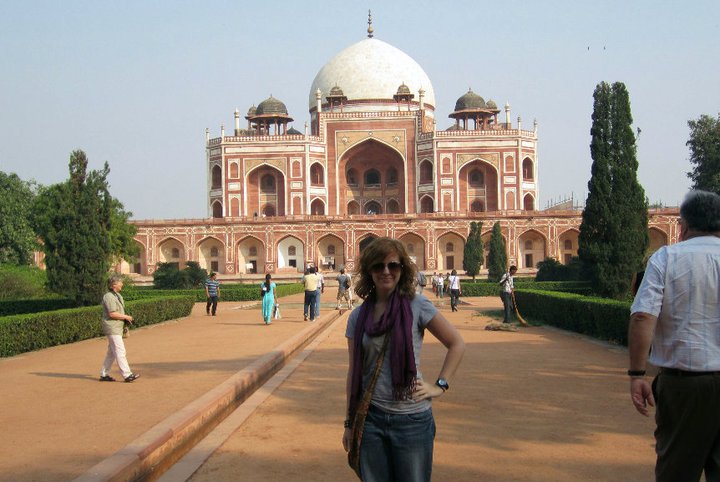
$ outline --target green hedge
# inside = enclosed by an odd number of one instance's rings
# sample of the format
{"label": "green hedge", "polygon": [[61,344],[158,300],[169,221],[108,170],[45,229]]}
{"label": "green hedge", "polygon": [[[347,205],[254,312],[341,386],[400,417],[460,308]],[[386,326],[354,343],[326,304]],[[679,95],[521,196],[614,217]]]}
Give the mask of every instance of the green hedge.
{"label": "green hedge", "polygon": [[[86,307],[0,317],[0,357],[7,357],[26,352],[96,337],[103,336],[101,324],[102,312],[101,306]],[[190,315],[195,300],[187,295],[166,297],[126,302],[126,312],[134,317],[134,327],[149,325]]]}
{"label": "green hedge", "polygon": [[[543,281],[539,282],[528,279],[520,281],[516,279],[514,283],[515,289],[524,289],[548,291],[555,291],[568,293],[585,294],[589,294],[590,290],[589,284],[585,282],[551,281]],[[475,283],[463,281],[461,285],[462,292],[464,296],[500,296],[501,287],[497,282],[481,281]]]}
{"label": "green hedge", "polygon": [[[157,289],[132,291],[132,293],[123,293],[125,300],[136,299],[144,299],[180,295],[193,297],[194,301],[199,302],[203,302],[207,300],[204,288],[199,289],[179,290],[163,290]],[[241,285],[221,286],[220,301],[248,301],[261,300],[260,287],[259,281],[257,284],[247,285]],[[291,283],[287,284],[278,284],[276,289],[278,297],[280,297],[303,292],[303,285],[299,283]]]}
{"label": "green hedge", "polygon": [[612,300],[567,293],[533,290],[516,290],[515,295],[519,310],[522,316],[566,330],[572,331],[615,343],[627,346],[627,334],[631,303],[623,301]]}
{"label": "green hedge", "polygon": [[34,299],[6,300],[0,301],[0,317],[29,313],[34,313],[46,311],[53,311],[72,308],[74,304],[71,300],[62,298],[56,298],[54,299]]}

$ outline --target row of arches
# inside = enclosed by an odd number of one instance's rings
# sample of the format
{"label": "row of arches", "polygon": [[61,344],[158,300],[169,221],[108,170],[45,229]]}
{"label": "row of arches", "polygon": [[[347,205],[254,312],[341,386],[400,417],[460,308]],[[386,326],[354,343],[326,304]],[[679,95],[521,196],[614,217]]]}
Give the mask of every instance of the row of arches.
{"label": "row of arches", "polygon": [[[319,239],[314,246],[307,247],[302,240],[291,234],[286,235],[273,246],[268,246],[259,238],[248,235],[234,245],[227,246],[217,238],[209,236],[197,243],[192,250],[178,238],[168,237],[157,244],[151,257],[155,263],[175,263],[181,268],[189,261],[196,261],[205,269],[223,274],[263,274],[270,265],[275,272],[302,272],[309,263],[317,265],[324,271],[335,271],[360,255],[361,248],[377,235],[367,233],[358,238],[354,245],[349,245],[340,237],[334,234],[327,234]],[[520,234],[510,246],[507,258],[521,269],[532,269],[548,257],[553,257],[566,265],[577,254],[579,231],[573,227],[559,235],[553,244],[543,233],[533,229],[529,229]],[[425,238],[415,233],[406,233],[398,238],[405,246],[412,259],[421,270],[462,271],[466,237],[450,230],[429,244],[435,252],[430,252]],[[141,252],[139,262],[127,267],[126,272],[147,275],[147,250],[138,242]],[[652,227],[649,231],[651,252],[668,243],[668,236],[658,229]],[[485,267],[488,260],[491,232],[487,231],[482,236],[485,252]]]}

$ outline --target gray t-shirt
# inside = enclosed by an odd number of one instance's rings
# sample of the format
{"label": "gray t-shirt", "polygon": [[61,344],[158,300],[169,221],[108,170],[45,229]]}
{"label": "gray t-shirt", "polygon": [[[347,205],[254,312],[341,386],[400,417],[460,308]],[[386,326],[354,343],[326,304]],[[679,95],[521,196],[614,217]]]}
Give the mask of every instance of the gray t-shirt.
{"label": "gray t-shirt", "polygon": [[[429,399],[418,402],[410,400],[397,401],[393,399],[392,388],[392,380],[390,362],[390,353],[391,347],[389,344],[373,395],[372,404],[387,412],[396,413],[420,413],[430,408],[431,404]],[[413,345],[418,379],[422,379],[422,374],[420,370],[420,358],[424,329],[437,312],[435,306],[423,295],[417,293],[411,302],[411,308],[413,315],[413,323],[412,327]],[[366,389],[375,368],[376,361],[383,344],[384,336],[370,337],[364,334],[363,341],[364,356],[362,369],[363,377],[363,390]],[[346,332],[346,337],[352,339],[355,333],[355,326],[361,309],[354,309],[349,317]]]}

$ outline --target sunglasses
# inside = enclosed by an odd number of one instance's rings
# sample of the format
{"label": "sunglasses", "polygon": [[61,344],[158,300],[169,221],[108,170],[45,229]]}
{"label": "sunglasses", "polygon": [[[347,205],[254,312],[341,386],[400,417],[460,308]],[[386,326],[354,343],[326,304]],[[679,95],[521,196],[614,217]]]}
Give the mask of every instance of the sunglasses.
{"label": "sunglasses", "polygon": [[371,272],[378,273],[384,272],[386,267],[390,272],[398,272],[404,267],[401,263],[392,261],[386,264],[381,262],[373,264],[370,268]]}

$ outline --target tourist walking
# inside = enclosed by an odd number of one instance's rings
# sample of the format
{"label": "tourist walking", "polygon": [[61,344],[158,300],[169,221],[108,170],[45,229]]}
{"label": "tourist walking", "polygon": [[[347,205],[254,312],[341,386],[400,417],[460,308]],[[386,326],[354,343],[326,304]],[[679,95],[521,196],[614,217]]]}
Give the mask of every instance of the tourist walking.
{"label": "tourist walking", "polygon": [[504,310],[504,316],[503,323],[510,323],[512,316],[512,311],[514,306],[513,302],[514,280],[514,276],[517,271],[517,266],[512,265],[507,272],[503,274],[499,282],[502,287],[501,294]]}
{"label": "tourist walking", "polygon": [[438,273],[436,277],[436,281],[435,281],[437,288],[437,297],[442,298],[443,298],[444,286],[444,280],[442,274],[443,273]]}
{"label": "tourist walking", "polygon": [[205,284],[206,298],[207,296],[206,312],[209,316],[212,312],[212,316],[216,315],[217,306],[220,295],[220,282],[216,280],[217,276],[216,272],[211,272],[210,277],[206,280]]}
{"label": "tourist walking", "polygon": [[271,276],[268,272],[265,277],[265,281],[261,284],[262,300],[262,313],[265,324],[268,325],[272,323],[272,317],[276,304],[276,283],[271,281]]}
{"label": "tourist walking", "polygon": [[449,278],[448,287],[449,287],[450,295],[451,308],[453,312],[458,311],[457,304],[458,306],[459,298],[463,292],[461,292],[460,279],[458,275],[457,276],[457,271],[453,269]]}
{"label": "tourist walking", "polygon": [[[659,248],[649,260],[639,289],[632,305],[628,336],[630,391],[632,403],[639,413],[649,416],[649,406],[655,406],[655,449],[657,454],[655,476],[658,482],[683,481],[699,481],[704,470],[706,481],[720,481],[720,327],[720,195],[703,191],[691,191],[680,206],[680,242]],[[652,383],[645,377],[648,362],[659,368],[659,373]]]}
{"label": "tourist walking", "polygon": [[302,282],[304,286],[304,320],[307,321],[314,321],[316,317],[316,312],[317,300],[319,296],[318,291],[318,286],[319,282],[318,277],[315,273],[315,267],[309,267],[302,279]]}
{"label": "tourist walking", "polygon": [[341,303],[344,299],[347,303],[348,309],[352,310],[352,302],[350,296],[350,279],[349,275],[345,274],[345,269],[341,268],[340,273],[336,278],[338,285],[337,300],[336,309],[339,310],[341,309]]}
{"label": "tourist walking", "polygon": [[[343,447],[348,450],[355,434],[351,427],[357,413],[365,413],[361,401],[364,391],[371,382],[379,357],[384,356],[364,423],[359,455],[360,478],[366,481],[400,481],[409,482],[430,481],[431,477],[435,426],[430,400],[443,395],[449,388],[449,382],[459,365],[464,352],[464,341],[458,332],[424,295],[415,295],[415,267],[401,242],[388,238],[377,238],[364,249],[360,257],[355,284],[355,293],[365,300],[361,307],[350,314],[346,331],[350,361],[347,376],[347,403],[348,415],[343,436]],[[437,378],[424,378],[419,366],[424,333],[426,329],[448,349]]]}
{"label": "tourist walking", "polygon": [[112,275],[108,282],[108,292],[103,296],[102,303],[103,308],[102,327],[108,341],[108,346],[105,359],[103,363],[99,380],[103,382],[112,382],[116,380],[110,374],[113,363],[116,362],[125,382],[132,382],[141,376],[132,372],[127,361],[125,345],[123,339],[123,331],[126,322],[132,325],[133,317],[125,314],[124,300],[120,292],[123,287],[122,277],[118,275]]}

